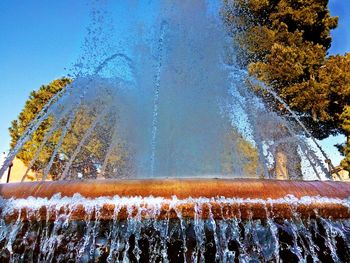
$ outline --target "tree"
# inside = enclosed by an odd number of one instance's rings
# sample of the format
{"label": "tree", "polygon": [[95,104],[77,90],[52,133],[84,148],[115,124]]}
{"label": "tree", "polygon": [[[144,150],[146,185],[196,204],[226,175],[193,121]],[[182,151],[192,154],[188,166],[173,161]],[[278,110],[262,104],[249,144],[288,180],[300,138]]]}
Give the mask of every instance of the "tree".
{"label": "tree", "polygon": [[[238,54],[238,62],[242,68],[247,68],[250,75],[260,80],[268,85],[294,110],[316,138],[321,139],[325,138],[332,134],[343,133],[349,136],[349,132],[343,127],[344,117],[343,113],[349,103],[349,54],[344,56],[326,56],[331,43],[330,31],[337,26],[337,17],[331,17],[327,5],[329,0],[242,0],[230,1],[226,0],[223,11],[223,18],[233,38]],[[275,100],[255,83],[249,82],[254,90],[268,102],[270,106],[288,118],[288,112]],[[341,148],[343,153],[348,155],[350,144]]]}
{"label": "tree", "polygon": [[[11,140],[10,148],[13,149],[30,124],[54,95],[61,91],[67,84],[71,83],[71,80],[67,78],[60,78],[62,79],[55,80],[48,85],[41,86],[38,91],[31,91],[29,98],[26,102],[24,108],[19,115],[17,120],[12,121],[11,127],[9,129]],[[28,141],[17,155],[17,158],[23,161],[25,165],[30,166],[30,163],[34,156],[41,142],[43,141],[44,135],[49,129],[52,119],[50,118],[43,122],[33,135],[32,140]],[[54,150],[46,148],[40,154],[39,158],[32,166],[33,171],[37,171],[42,167],[43,162],[48,161],[50,153]],[[57,138],[53,137],[47,142],[53,144],[57,143]]]}
{"label": "tree", "polygon": [[343,154],[346,157],[342,160],[341,164],[343,167],[349,171],[350,171],[350,107],[348,104],[344,109],[343,113],[340,115],[340,119],[342,122],[342,128],[347,136],[347,142],[342,145],[339,146],[340,150]]}
{"label": "tree", "polygon": [[245,138],[234,128],[225,135],[225,139],[224,150],[222,156],[222,173],[226,175],[227,174],[232,174],[237,176],[261,177],[263,173],[263,169],[260,162],[258,150],[256,148],[250,141]]}
{"label": "tree", "polygon": [[[24,164],[36,172],[39,178],[49,175],[52,179],[75,178],[79,175],[85,178],[95,178],[102,173],[104,177],[120,175],[126,169],[127,163],[127,155],[120,142],[115,144],[111,142],[115,137],[115,130],[116,118],[115,114],[105,114],[101,115],[100,105],[104,105],[97,100],[95,101],[82,102],[78,105],[61,105],[59,109],[66,113],[62,116],[53,114],[41,123],[41,124],[33,133],[31,138],[18,152],[17,157],[24,162]],[[38,91],[32,91],[21,113],[19,114],[18,119],[13,121],[9,129],[11,138],[11,148],[14,148],[16,144],[31,123],[47,103],[66,86],[72,83],[72,79],[62,78],[52,81],[50,84],[41,86]],[[64,111],[63,107],[71,107]],[[118,174],[116,174],[116,167],[118,167]]]}

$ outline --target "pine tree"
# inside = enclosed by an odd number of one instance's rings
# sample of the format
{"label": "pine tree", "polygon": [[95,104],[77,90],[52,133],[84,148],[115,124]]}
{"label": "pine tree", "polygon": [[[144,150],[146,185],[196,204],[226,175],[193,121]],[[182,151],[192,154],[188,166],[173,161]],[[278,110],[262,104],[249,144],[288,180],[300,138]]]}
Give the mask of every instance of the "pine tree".
{"label": "pine tree", "polygon": [[[97,99],[95,106],[92,102],[88,105],[82,103],[79,107],[74,106],[74,117],[68,130],[64,135],[61,145],[59,143],[63,129],[72,115],[68,114],[60,121],[59,125],[45,142],[45,135],[49,133],[55,122],[54,116],[51,116],[43,122],[34,132],[30,140],[23,147],[16,156],[26,165],[36,172],[39,178],[44,175],[45,169],[48,165],[56,149],[58,150],[54,156],[54,160],[50,170],[50,175],[53,180],[60,179],[70,158],[75,155],[75,157],[70,167],[70,171],[67,178],[76,178],[79,173],[85,178],[96,178],[104,165],[104,177],[113,177],[121,174],[126,175],[127,164],[127,154],[120,144],[113,144],[114,148],[110,148],[111,142],[114,135],[116,120],[115,114],[102,116],[98,116],[99,101]],[[50,100],[55,95],[63,89],[67,84],[71,84],[72,80],[64,78],[52,81],[50,84],[41,86],[38,91],[32,91],[22,111],[9,129],[11,138],[11,148],[15,147],[17,142],[37,115]],[[101,118],[99,120],[100,125],[96,125],[88,139],[83,144],[76,156],[74,153],[85,134],[97,118]],[[110,149],[108,161],[105,162],[106,153]]]}
{"label": "pine tree", "polygon": [[[238,62],[241,67],[248,69],[250,75],[262,81],[271,87],[299,116],[316,138],[323,139],[332,134],[344,133],[349,139],[349,134],[344,125],[348,117],[345,110],[350,103],[349,54],[342,56],[333,56],[327,57],[327,51],[331,44],[330,31],[337,26],[337,17],[331,17],[328,7],[328,0],[240,0],[230,1],[226,0],[222,14],[227,27],[233,38],[238,55]],[[257,93],[265,99],[276,111],[288,116],[288,112],[284,110],[279,103],[272,98],[254,83],[249,83]],[[341,151],[349,158],[350,143],[341,146]]]}
{"label": "pine tree", "polygon": [[[32,91],[17,119],[12,121],[11,127],[9,129],[11,140],[10,148],[14,148],[17,142],[24,133],[30,124],[54,95],[61,91],[67,84],[71,83],[71,80],[67,78],[61,78],[54,81],[47,85],[42,85],[38,91]],[[52,122],[52,118],[49,118],[44,121],[34,133],[32,139],[27,142],[17,156],[21,160],[22,160],[28,167],[36,152],[44,138],[44,136],[48,131]],[[47,145],[41,153],[38,159],[31,168],[35,171],[39,171],[44,163],[48,162],[50,154],[53,152],[53,148],[48,145],[57,145],[57,132],[48,141]]]}

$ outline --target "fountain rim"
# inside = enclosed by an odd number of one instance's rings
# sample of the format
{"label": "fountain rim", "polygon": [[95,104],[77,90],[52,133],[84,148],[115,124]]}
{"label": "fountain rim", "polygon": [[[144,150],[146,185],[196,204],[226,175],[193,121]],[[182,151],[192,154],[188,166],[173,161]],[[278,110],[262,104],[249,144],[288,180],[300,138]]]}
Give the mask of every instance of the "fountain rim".
{"label": "fountain rim", "polygon": [[[271,213],[274,218],[283,220],[293,217],[295,212],[302,218],[315,218],[319,216],[336,219],[350,219],[350,211],[348,203],[345,199],[350,198],[350,183],[329,181],[291,181],[256,179],[181,178],[183,179],[136,179],[120,180],[116,179],[68,181],[46,181],[0,184],[0,195],[3,199],[36,197],[49,198],[60,192],[61,197],[71,197],[77,194],[89,199],[101,197],[112,197],[117,195],[121,197],[161,197],[168,200],[174,197],[185,201],[175,205],[184,218],[195,218],[196,198],[208,198],[202,208],[201,218],[206,219],[212,215],[214,219],[240,218],[245,219],[266,219]],[[31,208],[30,203],[26,207],[13,210],[5,219],[8,223],[15,220],[20,216],[24,220],[31,220],[27,215]],[[100,219],[107,220],[114,218],[115,204],[106,200],[100,211]],[[70,220],[82,220],[87,217],[84,205],[84,200],[72,210]],[[177,213],[169,204],[161,207],[159,219],[177,218]],[[41,220],[55,220],[56,212],[53,216],[44,205],[38,210]],[[308,202],[290,203],[286,198],[289,194],[297,198],[310,197],[317,197]],[[125,206],[118,215],[118,220],[126,220],[128,216],[128,210]],[[220,197],[229,198],[237,198],[237,201],[227,203]],[[133,206],[133,215],[137,214],[138,207]],[[318,197],[326,197],[330,199],[325,202]],[[278,199],[278,203],[269,203],[274,199]]]}
{"label": "fountain rim", "polygon": [[85,197],[90,198],[120,196],[140,196],[145,197],[150,196],[168,198],[175,196],[180,199],[192,197],[193,198],[208,197],[206,198],[218,197],[252,199],[262,199],[266,200],[283,198],[290,195],[300,198],[307,196],[314,197],[318,196],[331,198],[346,199],[350,197],[350,183],[346,182],[324,181],[294,181],[266,179],[248,179],[236,178],[232,179],[222,178],[179,178],[175,179],[165,178],[159,178],[155,179],[111,179],[89,180],[46,181],[28,182],[0,184],[0,196],[5,199],[13,198],[40,197],[45,197],[50,198],[59,192],[63,196],[70,197],[77,193]]}

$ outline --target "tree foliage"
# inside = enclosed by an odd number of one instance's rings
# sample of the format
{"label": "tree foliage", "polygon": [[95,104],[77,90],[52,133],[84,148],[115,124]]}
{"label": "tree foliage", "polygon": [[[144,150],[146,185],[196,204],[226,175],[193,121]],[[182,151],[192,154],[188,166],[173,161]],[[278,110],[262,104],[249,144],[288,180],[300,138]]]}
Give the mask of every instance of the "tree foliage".
{"label": "tree foliage", "polygon": [[340,150],[343,154],[346,157],[342,160],[341,164],[343,167],[349,171],[350,171],[350,106],[348,105],[347,105],[344,110],[342,114],[340,115],[340,119],[342,122],[342,128],[347,136],[347,142],[340,146]]}
{"label": "tree foliage", "polygon": [[[12,121],[11,127],[9,129],[11,140],[11,149],[15,147],[18,141],[25,132],[30,124],[41,111],[45,105],[49,102],[51,98],[63,89],[67,84],[71,83],[71,80],[67,78],[60,78],[62,79],[55,80],[48,85],[42,85],[38,91],[32,91],[17,119]],[[29,166],[31,161],[44,138],[44,136],[48,131],[52,122],[52,118],[47,118],[34,133],[31,140],[27,142],[16,157],[23,161],[25,165]],[[32,169],[35,171],[39,170],[45,159],[47,162],[50,158],[49,156],[53,151],[52,147],[49,149],[49,145],[45,150],[40,153],[39,160],[33,164]],[[49,139],[48,144],[53,145],[57,143],[57,135]]]}
{"label": "tree foliage", "polygon": [[225,145],[224,150],[222,154],[222,174],[234,174],[235,176],[256,177],[263,177],[263,169],[260,162],[258,150],[256,148],[252,143],[241,135],[236,129],[233,129],[227,133],[225,137]]}
{"label": "tree foliage", "polygon": [[[62,105],[62,107],[71,107],[72,109],[67,111],[67,114],[61,118],[57,115],[50,115],[33,133],[31,138],[22,148],[17,155],[25,164],[37,173],[39,178],[48,174],[53,180],[62,179],[65,169],[69,164],[70,170],[64,175],[66,179],[79,177],[88,178],[95,178],[103,171],[103,177],[110,177],[119,176],[123,173],[126,174],[125,170],[127,166],[127,155],[120,142],[111,142],[116,138],[115,131],[116,118],[115,114],[101,114],[101,107],[103,104],[96,99],[96,103],[82,103],[79,105]],[[66,85],[71,83],[72,79],[64,78],[52,81],[50,84],[41,86],[39,90],[31,93],[22,111],[9,129],[11,138],[11,148],[15,147],[16,144],[30,124],[35,119],[37,115],[50,100],[55,95],[63,89]],[[48,166],[52,157],[52,167]],[[91,129],[90,133],[87,132]]]}
{"label": "tree foliage", "polygon": [[[350,54],[333,56],[326,56],[331,43],[330,31],[337,26],[337,17],[331,17],[328,7],[328,0],[237,0],[233,1],[225,0],[223,12],[223,17],[228,29],[232,35],[237,53],[237,61],[242,68],[247,68],[250,74],[268,85],[297,113],[316,138],[322,139],[327,137],[331,134],[344,133],[348,139],[348,144],[341,147],[341,151],[349,158],[350,145],[349,140],[350,132],[346,129],[349,116],[346,112],[350,102]],[[259,95],[263,96],[269,104],[283,114],[288,114],[281,106],[258,87],[256,83],[250,83]],[[348,162],[344,161],[343,166]]]}

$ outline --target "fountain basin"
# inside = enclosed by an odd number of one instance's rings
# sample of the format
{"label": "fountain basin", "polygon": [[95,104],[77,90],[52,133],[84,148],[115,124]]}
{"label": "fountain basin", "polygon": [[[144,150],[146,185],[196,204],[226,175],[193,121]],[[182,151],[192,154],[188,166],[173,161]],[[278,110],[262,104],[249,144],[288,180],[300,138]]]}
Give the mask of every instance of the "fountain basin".
{"label": "fountain basin", "polygon": [[[136,206],[129,203],[119,206],[117,219],[124,220],[130,216],[136,216],[141,208],[140,219],[149,219],[149,208],[155,201],[151,198],[162,198],[156,200],[160,210],[156,217],[160,220],[167,218],[177,218],[179,213],[185,218],[195,219],[196,215],[204,219],[212,218],[217,219],[239,218],[244,219],[265,219],[271,217],[278,219],[288,219],[294,217],[296,213],[302,218],[314,218],[318,216],[326,218],[339,219],[350,219],[349,203],[345,201],[350,195],[350,184],[345,182],[319,181],[290,181],[246,179],[143,179],[141,180],[104,180],[70,181],[12,183],[0,185],[0,196],[5,199],[25,199],[29,197],[40,198],[52,198],[55,194],[60,193],[61,197],[71,197],[78,193],[84,198],[76,203],[70,214],[70,220],[82,220],[92,212],[85,209],[85,201],[102,197],[108,198],[106,200],[100,199],[98,206],[99,212],[99,219],[109,220],[114,218],[116,206],[122,202],[112,198],[116,196],[123,197],[138,197]],[[20,215],[23,220],[30,220],[31,216],[45,220],[55,220],[59,213],[48,213],[48,205],[32,208],[30,202],[14,209],[12,213],[7,213],[6,220],[13,221]],[[56,205],[55,210],[66,213],[64,204]],[[201,206],[200,213],[194,211],[199,202]],[[92,213],[91,221],[95,219],[96,213]],[[29,212],[36,209],[35,213]]]}
{"label": "fountain basin", "polygon": [[0,184],[1,208],[0,227],[3,239],[0,243],[0,262],[6,262],[19,258],[29,262],[43,261],[48,262],[68,262],[75,258],[82,262],[153,262],[191,262],[257,262],[300,262],[303,258],[307,263],[312,259],[321,262],[349,262],[350,218],[349,208],[350,184],[342,182],[320,182],[235,179],[154,179],[150,180],[116,180],[66,181]]}

